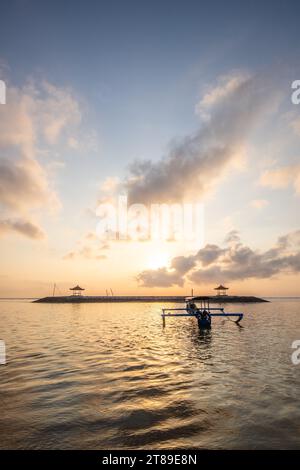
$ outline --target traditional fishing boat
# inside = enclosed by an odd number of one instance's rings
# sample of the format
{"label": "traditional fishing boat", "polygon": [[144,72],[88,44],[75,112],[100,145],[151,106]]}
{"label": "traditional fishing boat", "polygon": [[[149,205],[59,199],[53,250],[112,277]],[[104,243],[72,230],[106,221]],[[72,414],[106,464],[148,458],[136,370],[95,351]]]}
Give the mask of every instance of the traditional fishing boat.
{"label": "traditional fishing boat", "polygon": [[[206,329],[211,328],[211,321],[213,317],[224,317],[238,324],[243,319],[243,313],[226,313],[223,307],[210,307],[210,298],[202,296],[203,297],[188,297],[185,299],[186,303],[186,307],[182,308],[162,308],[162,315],[164,325],[165,323],[165,317],[194,317],[197,319],[198,325],[200,329]],[[196,301],[198,305],[195,303]],[[231,320],[232,316],[233,320]]]}

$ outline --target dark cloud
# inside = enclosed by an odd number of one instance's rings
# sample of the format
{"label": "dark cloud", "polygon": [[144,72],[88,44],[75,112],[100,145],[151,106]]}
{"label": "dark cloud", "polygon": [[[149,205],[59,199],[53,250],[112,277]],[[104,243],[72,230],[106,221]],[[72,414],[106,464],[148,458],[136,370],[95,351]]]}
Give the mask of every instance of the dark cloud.
{"label": "dark cloud", "polygon": [[44,232],[35,224],[30,221],[19,219],[13,220],[7,219],[5,220],[0,220],[0,235],[5,234],[11,232],[15,232],[25,236],[32,239],[40,239],[45,237]]}
{"label": "dark cloud", "polygon": [[189,271],[194,267],[196,263],[195,258],[194,256],[179,256],[174,258],[173,258],[171,266],[176,272],[181,274],[182,275]]}
{"label": "dark cloud", "polygon": [[174,285],[183,286],[184,282],[183,276],[176,270],[172,272],[168,271],[167,268],[160,268],[156,270],[146,270],[140,273],[137,277],[138,283],[145,287],[170,287]]}
{"label": "dark cloud", "polygon": [[232,230],[226,235],[225,239],[225,243],[227,244],[238,243],[240,240],[239,232],[236,230]]}
{"label": "dark cloud", "polygon": [[188,136],[172,147],[169,153],[158,161],[136,161],[130,166],[129,175],[119,188],[127,192],[129,203],[141,203],[148,204],[156,202],[162,202],[171,203],[194,199],[201,199],[217,179],[221,177],[230,164],[241,160],[247,138],[255,126],[259,124],[261,116],[266,114],[278,102],[275,98],[278,93],[277,88],[272,81],[272,86],[268,77],[256,75],[250,77],[241,74],[236,77],[231,77],[221,85],[217,87],[217,92],[212,91],[208,97],[200,103],[209,117],[203,122],[200,128],[195,134]]}
{"label": "dark cloud", "polygon": [[279,237],[278,242],[278,246],[282,248],[286,248],[290,246],[296,245],[300,246],[300,230],[293,232],[288,234],[284,236]]}
{"label": "dark cloud", "polygon": [[220,256],[226,252],[226,250],[222,249],[216,245],[212,244],[207,244],[204,248],[199,250],[196,256],[197,260],[199,260],[202,264],[204,266],[210,265],[212,263],[217,260]]}
{"label": "dark cloud", "polygon": [[[181,256],[177,257],[172,260],[170,269],[164,268],[157,270],[148,270],[144,271],[138,276],[138,280],[143,286],[152,287],[168,287],[177,285],[182,286],[186,280],[198,284],[216,282],[226,282],[239,280],[239,281],[252,278],[257,279],[262,279],[271,278],[280,274],[291,274],[300,272],[300,231],[296,231],[283,236],[279,238],[275,246],[265,251],[254,250],[242,243],[238,237],[239,242],[233,245],[229,245],[223,248],[216,245],[209,244],[195,254],[187,257]],[[226,239],[232,240],[232,231]],[[237,241],[237,233],[235,233],[234,241]]]}

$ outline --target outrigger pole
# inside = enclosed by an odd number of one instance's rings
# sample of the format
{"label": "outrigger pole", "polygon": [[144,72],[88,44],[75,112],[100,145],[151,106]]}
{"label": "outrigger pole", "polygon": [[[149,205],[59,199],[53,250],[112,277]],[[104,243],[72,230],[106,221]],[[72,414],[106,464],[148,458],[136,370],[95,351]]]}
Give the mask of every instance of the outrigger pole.
{"label": "outrigger pole", "polygon": [[[243,313],[238,312],[230,313],[224,312],[224,307],[210,307],[209,302],[209,297],[191,297],[186,299],[186,308],[162,308],[162,315],[163,323],[165,326],[165,317],[193,317],[197,318],[198,322],[200,328],[210,328],[211,324],[211,317],[223,317],[227,318],[231,317],[236,318],[234,322],[238,324],[243,318]],[[196,306],[195,301],[200,301],[200,306]],[[172,312],[181,312],[179,313],[170,313]]]}

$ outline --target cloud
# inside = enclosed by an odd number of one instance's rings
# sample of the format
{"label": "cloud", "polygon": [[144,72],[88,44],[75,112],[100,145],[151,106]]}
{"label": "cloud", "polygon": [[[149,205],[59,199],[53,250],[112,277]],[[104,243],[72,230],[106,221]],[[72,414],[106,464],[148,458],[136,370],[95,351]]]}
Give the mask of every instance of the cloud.
{"label": "cloud", "polygon": [[269,205],[269,201],[268,201],[264,199],[255,199],[250,202],[250,206],[256,209],[262,209],[267,206]]}
{"label": "cloud", "polygon": [[173,259],[171,265],[171,266],[176,272],[181,274],[182,275],[183,275],[195,266],[195,261],[193,256],[178,256],[174,258]]}
{"label": "cloud", "polygon": [[220,248],[216,245],[211,244],[207,244],[204,248],[199,250],[197,254],[197,259],[201,262],[203,266],[207,266],[213,263],[214,262],[222,255],[227,251],[225,250]]}
{"label": "cloud", "polygon": [[291,126],[294,131],[297,135],[300,135],[300,118],[295,118],[297,119],[293,119],[290,124],[291,124]]}
{"label": "cloud", "polygon": [[115,192],[115,190],[119,187],[120,181],[118,177],[107,177],[102,184],[100,189],[105,193],[108,193]]}
{"label": "cloud", "polygon": [[73,250],[64,255],[62,259],[68,260],[72,260],[78,258],[82,258],[90,260],[102,260],[108,258],[103,252],[109,248],[108,244],[100,240],[96,233],[92,232],[88,232],[82,239],[78,241],[78,246]]}
{"label": "cloud", "polygon": [[8,233],[13,230],[36,239],[41,238],[42,231],[30,222],[20,223],[11,220],[30,220],[30,214],[35,210],[41,207],[49,211],[57,210],[61,205],[51,180],[51,161],[48,170],[45,155],[58,150],[57,146],[59,142],[68,142],[70,135],[79,124],[81,119],[79,105],[69,89],[57,87],[45,81],[41,82],[30,81],[20,88],[11,85],[7,86],[7,104],[0,107],[0,221],[3,233]]}
{"label": "cloud", "polygon": [[297,194],[300,194],[300,165],[290,165],[265,171],[260,178],[260,185],[274,189],[282,189],[292,186]]}
{"label": "cloud", "polygon": [[176,285],[182,287],[184,283],[182,276],[179,276],[177,271],[171,272],[166,268],[160,268],[156,270],[146,270],[142,272],[137,276],[137,280],[139,284],[140,284],[144,287],[170,287]]}
{"label": "cloud", "polygon": [[146,160],[136,161],[131,164],[127,175],[114,190],[120,193],[128,193],[128,203],[179,203],[200,200],[215,187],[216,183],[228,173],[240,167],[244,160],[247,141],[254,128],[260,124],[262,118],[277,106],[280,93],[273,80],[266,76],[237,73],[220,79],[215,87],[208,91],[201,100],[197,108],[199,112],[205,110],[206,118],[202,121],[198,131],[172,144],[167,155],[157,161]]}
{"label": "cloud", "polygon": [[235,73],[221,76],[218,80],[218,84],[214,87],[209,89],[204,95],[200,102],[196,106],[196,113],[205,118],[209,118],[209,111],[212,106],[214,106],[236,91],[237,88],[246,80],[250,78],[250,75],[243,72],[237,72]]}
{"label": "cloud", "polygon": [[34,92],[35,96],[34,103],[34,110],[35,116],[39,121],[39,129],[48,143],[52,145],[56,144],[63,134],[66,133],[66,140],[70,145],[73,149],[76,140],[72,135],[72,130],[79,125],[82,118],[78,101],[74,98],[70,89],[66,88],[59,88],[48,82],[44,81],[38,91],[34,85]]}
{"label": "cloud", "polygon": [[100,248],[98,251],[89,246],[84,246],[79,249],[74,251],[68,252],[62,259],[69,260],[77,258],[83,258],[91,260],[100,260],[105,259],[108,257],[107,256],[100,253]]}
{"label": "cloud", "polygon": [[229,245],[232,244],[240,242],[240,236],[238,230],[234,229],[227,234],[225,238],[224,243]]}
{"label": "cloud", "polygon": [[13,220],[7,219],[5,220],[0,220],[0,236],[9,232],[15,232],[29,238],[34,239],[41,239],[45,237],[45,235],[38,225],[35,224],[28,220],[19,219]]}
{"label": "cloud", "polygon": [[57,207],[59,204],[58,199],[54,191],[50,189],[48,180],[45,171],[42,167],[35,159],[29,158],[18,158],[16,159],[12,158],[0,158],[0,205],[5,208],[19,210],[41,206]]}
{"label": "cloud", "polygon": [[281,249],[289,249],[293,247],[294,246],[299,246],[300,248],[300,230],[296,231],[295,231],[283,236],[279,237],[278,241],[278,245],[280,248]]}
{"label": "cloud", "polygon": [[238,237],[236,233],[231,232],[227,238],[227,246],[221,247],[216,245],[208,244],[194,255],[177,257],[171,262],[170,268],[164,267],[157,270],[146,270],[139,274],[137,278],[138,282],[143,286],[148,287],[160,287],[183,286],[187,280],[196,284],[202,284],[214,282],[220,282],[239,281],[252,278],[259,279],[271,278],[280,274],[300,273],[300,230],[279,237],[276,244],[268,250],[264,251],[255,250],[243,244]]}

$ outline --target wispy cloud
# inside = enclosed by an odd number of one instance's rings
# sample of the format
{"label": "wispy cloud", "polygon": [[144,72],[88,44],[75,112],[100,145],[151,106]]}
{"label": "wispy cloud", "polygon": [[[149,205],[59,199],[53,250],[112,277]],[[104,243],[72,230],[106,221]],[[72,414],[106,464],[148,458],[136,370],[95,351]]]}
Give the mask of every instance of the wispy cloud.
{"label": "wispy cloud", "polygon": [[240,71],[242,72],[236,72],[229,74],[220,76],[215,86],[210,88],[206,91],[201,99],[197,104],[195,109],[197,114],[206,119],[210,117],[210,112],[211,108],[217,105],[229,96],[235,93],[239,86],[243,84],[246,80],[251,78],[250,74]]}
{"label": "wispy cloud", "polygon": [[92,232],[88,232],[84,237],[77,242],[77,247],[64,255],[62,259],[68,260],[72,260],[76,259],[81,258],[89,260],[102,260],[107,258],[105,251],[109,248],[108,244],[100,240],[96,233]]}
{"label": "wispy cloud", "polygon": [[277,168],[267,170],[261,175],[260,180],[260,185],[274,189],[283,189],[289,187],[289,186],[293,187],[296,193],[300,195],[300,165],[291,165],[287,166],[284,166]]}
{"label": "wispy cloud", "polygon": [[250,206],[256,209],[262,209],[268,206],[269,205],[269,201],[265,199],[255,199],[250,202]]}

